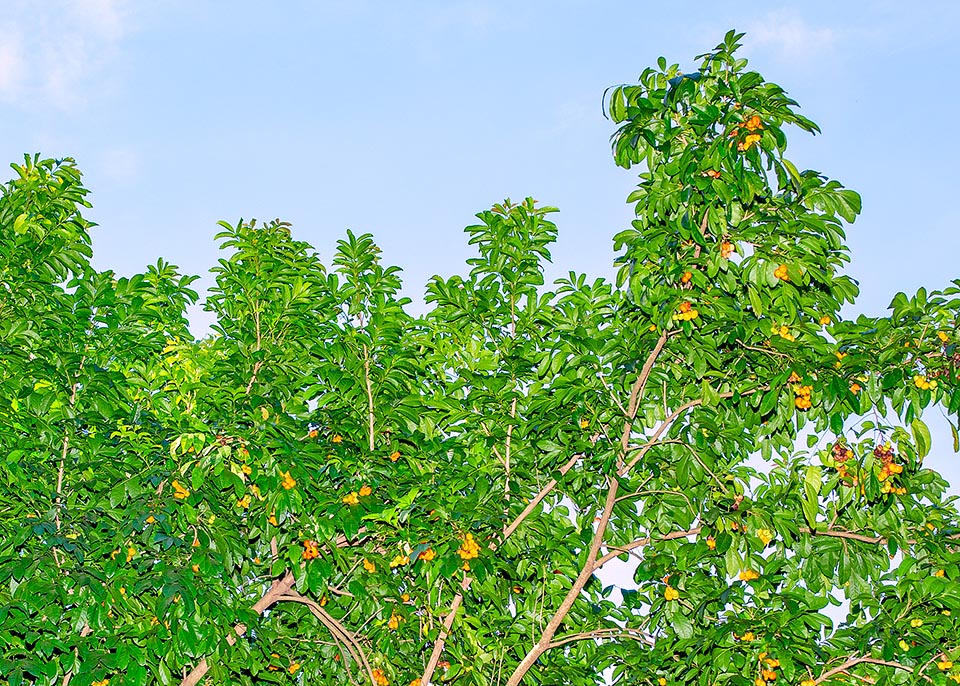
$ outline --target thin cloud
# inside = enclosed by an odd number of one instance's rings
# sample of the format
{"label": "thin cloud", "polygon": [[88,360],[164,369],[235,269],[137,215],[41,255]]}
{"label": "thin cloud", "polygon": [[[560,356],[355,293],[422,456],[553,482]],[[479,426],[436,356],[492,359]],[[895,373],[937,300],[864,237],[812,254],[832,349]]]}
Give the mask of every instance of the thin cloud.
{"label": "thin cloud", "polygon": [[15,96],[20,90],[25,71],[25,67],[22,49],[22,41],[13,28],[3,26],[0,30],[4,37],[4,41],[0,46],[0,95],[5,99],[9,99]]}
{"label": "thin cloud", "polygon": [[805,21],[801,16],[789,11],[773,11],[749,24],[746,30],[751,42],[759,48],[771,51],[781,58],[790,61],[809,60],[815,57],[821,57],[835,49],[840,36],[834,29],[814,26]]}
{"label": "thin cloud", "polygon": [[122,40],[130,33],[129,0],[62,0],[40,3],[11,0],[0,9],[0,24],[3,28],[3,41],[0,45],[0,98],[23,107],[53,106],[64,110],[82,104],[88,95],[97,92],[109,78],[108,67],[116,57]]}

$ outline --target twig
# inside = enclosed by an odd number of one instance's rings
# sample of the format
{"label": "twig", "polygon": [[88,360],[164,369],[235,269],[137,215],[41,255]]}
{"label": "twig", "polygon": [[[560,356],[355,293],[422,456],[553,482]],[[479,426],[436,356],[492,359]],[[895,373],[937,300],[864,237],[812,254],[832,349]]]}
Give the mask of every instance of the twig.
{"label": "twig", "polygon": [[510,422],[507,427],[505,445],[505,454],[504,458],[505,472],[505,478],[504,487],[505,499],[508,503],[510,499],[509,486],[511,463],[511,443],[514,424],[513,422],[516,416],[517,401],[517,397],[514,397],[511,405],[510,414]]}
{"label": "twig", "polygon": [[365,381],[368,406],[368,439],[369,449],[372,454],[375,448],[375,422],[374,403],[372,386],[372,382],[370,374],[370,360],[368,347],[365,343],[363,346],[363,357]]}

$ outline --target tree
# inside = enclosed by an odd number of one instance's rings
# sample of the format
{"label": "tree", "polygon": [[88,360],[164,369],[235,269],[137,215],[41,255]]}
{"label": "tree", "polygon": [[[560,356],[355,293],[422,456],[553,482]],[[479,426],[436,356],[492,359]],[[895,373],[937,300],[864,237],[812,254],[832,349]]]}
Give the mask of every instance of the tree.
{"label": "tree", "polygon": [[[215,287],[204,305],[217,317],[212,336],[194,339],[184,318],[193,280],[162,261],[130,279],[92,268],[85,191],[73,161],[27,157],[0,195],[0,444],[5,461],[0,540],[0,674],[11,684],[278,683],[729,684],[960,681],[958,513],[943,477],[922,463],[932,444],[922,413],[938,406],[955,421],[960,407],[960,285],[893,299],[890,317],[842,320],[840,306],[854,301],[858,286],[840,271],[847,258],[843,227],[861,208],[858,194],[814,171],[799,171],[786,157],[785,126],[817,131],[786,94],[735,57],[741,35],[732,32],[688,74],[665,62],[607,93],[616,163],[640,168],[635,222],[614,239],[620,273],[615,284],[573,273],[545,291],[542,268],[557,232],[550,207],[504,201],[465,230],[477,251],[468,277],[433,278],[426,288],[431,312],[416,318],[404,311],[398,268],[384,266],[371,236],[346,233],[329,268],[281,222],[223,224]],[[635,584],[604,586],[596,573],[615,559],[631,561]]]}

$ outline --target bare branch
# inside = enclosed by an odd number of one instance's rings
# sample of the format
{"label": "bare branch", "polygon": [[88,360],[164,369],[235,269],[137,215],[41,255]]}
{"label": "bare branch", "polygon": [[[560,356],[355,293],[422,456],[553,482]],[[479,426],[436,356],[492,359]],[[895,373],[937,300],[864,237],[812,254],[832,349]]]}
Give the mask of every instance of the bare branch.
{"label": "bare branch", "polygon": [[565,636],[553,641],[550,645],[551,649],[573,642],[584,640],[612,638],[627,638],[651,646],[655,645],[653,639],[647,634],[639,630],[628,627],[611,627],[609,628],[601,628],[593,630]]}
{"label": "bare branch", "polygon": [[334,637],[346,646],[351,658],[366,672],[370,679],[371,683],[376,683],[371,668],[361,644],[356,636],[331,615],[317,602],[300,594],[294,590],[290,590],[279,598],[280,601],[296,602],[307,606],[318,620],[329,630]]}
{"label": "bare branch", "polygon": [[[890,661],[864,656],[849,659],[840,665],[825,672],[821,676],[814,680],[815,684],[820,684],[836,674],[847,672],[851,668],[859,664],[874,664],[889,667],[906,671],[913,672],[914,668],[897,662]],[[923,676],[926,681],[930,682],[929,677]]]}
{"label": "bare branch", "polygon": [[[257,614],[261,614],[275,603],[294,586],[295,578],[289,570],[279,579],[274,581],[270,588],[258,602],[253,605],[251,609]],[[181,682],[180,686],[196,686],[209,670],[210,666],[206,658],[203,658],[189,673]],[[234,634],[228,635],[226,641],[231,645],[235,645],[238,636],[243,636],[246,631],[246,625],[239,623],[233,627]]]}
{"label": "bare branch", "polygon": [[364,343],[363,348],[363,356],[365,383],[368,406],[368,441],[369,449],[372,453],[375,448],[375,422],[374,403],[372,386],[372,382],[370,374],[370,360],[368,347]]}
{"label": "bare branch", "polygon": [[445,619],[437,640],[434,645],[430,658],[422,676],[419,682],[420,686],[427,686],[430,682],[437,666],[444,649],[446,639],[450,632],[457,613],[462,603],[463,595],[470,587],[472,579],[465,574],[461,583],[461,591],[456,594],[451,604],[450,610]]}
{"label": "bare branch", "polygon": [[627,553],[639,547],[643,547],[655,541],[667,541],[699,534],[702,527],[695,527],[689,530],[673,532],[658,538],[649,537],[636,540],[621,546],[607,546],[611,552],[596,560],[592,569],[594,571],[598,569],[604,564],[617,557],[622,554]]}
{"label": "bare branch", "polygon": [[[558,483],[556,479],[551,479],[529,503],[524,509],[504,530],[500,543],[506,540],[516,529],[536,508],[547,495],[555,488]],[[584,456],[580,454],[575,455],[559,469],[560,475],[564,475]]]}

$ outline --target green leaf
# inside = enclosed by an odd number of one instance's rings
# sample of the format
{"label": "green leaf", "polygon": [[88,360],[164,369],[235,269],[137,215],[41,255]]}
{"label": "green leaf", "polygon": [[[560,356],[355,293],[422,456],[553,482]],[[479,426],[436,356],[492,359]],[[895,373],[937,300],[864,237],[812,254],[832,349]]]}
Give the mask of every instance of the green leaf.
{"label": "green leaf", "polygon": [[916,417],[911,424],[911,429],[913,437],[918,453],[918,458],[921,459],[929,453],[931,445],[931,437],[929,429],[923,421]]}

